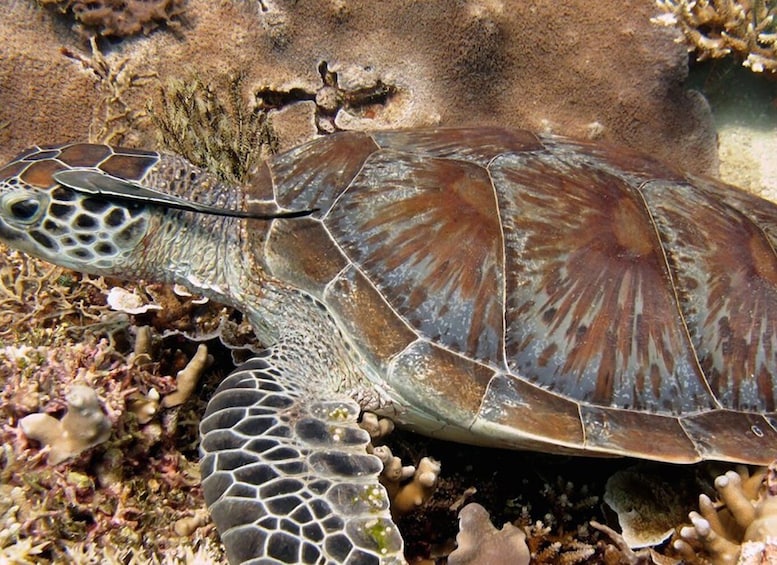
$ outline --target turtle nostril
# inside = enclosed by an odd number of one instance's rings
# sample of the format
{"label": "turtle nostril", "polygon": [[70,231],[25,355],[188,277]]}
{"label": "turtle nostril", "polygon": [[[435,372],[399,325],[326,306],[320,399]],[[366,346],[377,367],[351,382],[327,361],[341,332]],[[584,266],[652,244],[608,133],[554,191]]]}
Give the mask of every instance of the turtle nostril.
{"label": "turtle nostril", "polygon": [[10,205],[10,209],[15,218],[22,221],[29,221],[34,218],[40,209],[40,205],[38,201],[33,199],[26,199],[14,203]]}

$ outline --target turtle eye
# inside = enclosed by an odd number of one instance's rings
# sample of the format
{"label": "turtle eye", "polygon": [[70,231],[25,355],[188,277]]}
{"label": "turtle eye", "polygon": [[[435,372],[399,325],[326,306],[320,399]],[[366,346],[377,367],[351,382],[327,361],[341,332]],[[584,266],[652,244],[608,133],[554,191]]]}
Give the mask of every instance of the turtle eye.
{"label": "turtle eye", "polygon": [[10,210],[14,217],[16,219],[22,222],[28,222],[34,219],[40,209],[40,204],[37,200],[30,198],[15,202],[10,205]]}

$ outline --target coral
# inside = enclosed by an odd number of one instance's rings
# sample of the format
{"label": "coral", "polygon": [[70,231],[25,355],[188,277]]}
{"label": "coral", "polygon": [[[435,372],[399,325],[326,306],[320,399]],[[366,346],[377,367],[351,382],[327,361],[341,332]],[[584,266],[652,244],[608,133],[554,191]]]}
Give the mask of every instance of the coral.
{"label": "coral", "polygon": [[378,457],[383,464],[383,469],[379,478],[381,483],[387,490],[390,502],[392,515],[396,517],[407,514],[415,510],[429,500],[434,492],[441,468],[440,463],[429,457],[422,457],[417,467],[411,465],[404,466],[399,457],[394,456],[390,448],[384,445],[374,446],[379,442],[384,440],[394,429],[394,424],[387,418],[380,418],[371,412],[364,412],[359,426],[370,434],[371,442],[368,446],[368,451]]}
{"label": "coral", "polygon": [[[685,91],[686,49],[673,43],[674,35],[648,22],[655,10],[648,2],[608,3],[539,1],[515,6],[503,1],[485,0],[451,3],[438,0],[408,4],[397,0],[374,3],[323,0],[270,2],[189,0],[186,6],[187,26],[184,41],[168,33],[154,33],[140,41],[118,42],[105,49],[104,58],[119,79],[136,78],[107,117],[104,108],[111,95],[102,78],[76,60],[63,57],[60,50],[75,53],[83,49],[83,39],[50,18],[35,17],[27,2],[14,2],[0,22],[0,85],[0,122],[12,125],[0,131],[0,157],[4,160],[33,143],[85,138],[90,130],[102,141],[101,130],[128,129],[130,117],[106,126],[105,121],[124,112],[136,119],[125,135],[115,135],[112,141],[137,146],[152,147],[158,126],[144,116],[149,99],[154,110],[164,114],[160,81],[170,95],[169,81],[188,82],[194,68],[200,83],[229,98],[228,76],[243,76],[242,102],[250,113],[265,107],[284,149],[333,127],[368,129],[433,125],[498,124],[626,143],[698,173],[716,171],[716,140],[709,110],[701,96]],[[221,116],[213,115],[215,129]]]}
{"label": "coral", "polygon": [[369,412],[364,412],[361,417],[360,427],[369,433],[373,444],[387,437],[394,429],[394,424],[389,418],[379,418],[376,414]]}
{"label": "coral", "polygon": [[[69,273],[11,253],[0,253],[0,318],[3,327],[0,336],[0,546],[0,561],[18,563],[108,562],[137,563],[223,563],[214,529],[206,524],[184,539],[172,533],[175,522],[204,506],[199,489],[197,441],[197,419],[204,409],[204,402],[195,394],[185,405],[170,409],[156,407],[144,425],[133,411],[135,394],[147,400],[176,390],[175,373],[184,367],[194,349],[178,337],[163,339],[148,330],[138,330],[135,351],[130,354],[132,321],[125,315],[109,311],[104,299],[112,283]],[[113,423],[113,435],[97,450],[54,466],[47,464],[46,451],[33,447],[20,431],[19,420],[29,413],[46,413],[59,416],[67,408],[62,400],[73,381],[87,383],[102,399],[107,416]],[[212,390],[217,384],[204,378],[203,386]]]}
{"label": "coral", "polygon": [[88,449],[106,441],[111,433],[111,423],[102,410],[99,398],[94,390],[84,385],[73,385],[67,396],[67,412],[61,421],[47,414],[43,413],[28,415],[20,420],[20,426],[26,436],[50,447],[48,458],[49,464],[56,465]]}
{"label": "coral", "polygon": [[703,493],[699,498],[699,512],[690,512],[689,517],[693,526],[683,527],[680,531],[680,538],[674,542],[674,548],[690,563],[698,563],[693,547],[701,545],[715,565],[770,563],[769,559],[777,555],[777,461],[765,469],[751,475],[744,466],[717,477],[714,482],[720,501],[715,503]]}
{"label": "coral", "polygon": [[176,391],[165,396],[162,401],[162,406],[166,408],[178,406],[186,402],[194,391],[203,373],[213,362],[213,357],[208,355],[208,350],[206,345],[200,343],[195,354],[188,363],[185,368],[178,372],[176,376]]}
{"label": "coral", "polygon": [[393,496],[391,496],[391,508],[393,513],[398,514],[410,512],[425,503],[433,494],[441,468],[440,463],[429,457],[424,457],[420,461],[409,482],[400,485]]}
{"label": "coral", "polygon": [[689,51],[695,51],[698,60],[724,57],[732,55],[742,60],[744,65],[755,72],[777,72],[777,3],[773,0],[658,0],[657,4],[664,11],[663,15],[653,18],[652,22],[678,28],[682,33],[682,40],[687,44]]}
{"label": "coral", "polygon": [[498,530],[492,524],[488,513],[480,504],[471,503],[462,508],[459,514],[459,533],[456,538],[457,547],[448,557],[448,565],[474,565],[485,563],[496,565],[528,565],[530,561],[530,552],[525,540],[526,536],[522,530],[508,523]]}
{"label": "coral", "polygon": [[56,7],[60,12],[71,14],[76,20],[78,29],[85,34],[96,33],[101,36],[125,37],[141,33],[147,34],[163,25],[176,25],[185,12],[186,0],[38,0],[40,4]]}
{"label": "coral", "polygon": [[638,465],[617,472],[608,479],[605,489],[604,500],[617,515],[623,538],[631,549],[657,545],[668,539],[674,531],[674,526],[683,520],[688,508],[677,488],[679,482],[676,477],[662,477],[653,472],[642,470],[642,466]]}
{"label": "coral", "polygon": [[142,123],[144,116],[143,110],[131,106],[126,100],[130,92],[145,86],[157,78],[156,72],[132,69],[129,58],[109,59],[101,52],[94,37],[90,37],[89,41],[91,56],[83,55],[76,51],[66,48],[61,48],[61,54],[79,64],[98,79],[98,95],[92,104],[94,118],[89,129],[89,139],[92,141],[117,145],[126,143],[132,127]]}
{"label": "coral", "polygon": [[160,310],[161,306],[151,303],[146,302],[137,294],[120,287],[113,287],[108,291],[107,298],[107,304],[114,310],[130,314],[141,314],[151,310]]}
{"label": "coral", "polygon": [[307,101],[313,102],[315,107],[314,120],[318,133],[330,133],[343,129],[360,129],[369,128],[369,121],[364,121],[363,116],[369,116],[375,108],[385,105],[397,92],[396,86],[385,83],[368,72],[351,72],[351,85],[348,89],[340,85],[338,73],[330,70],[326,61],[318,65],[322,85],[315,90],[307,90],[303,88],[280,89],[267,87],[259,89],[255,95],[259,107],[266,110],[282,108],[289,105]]}

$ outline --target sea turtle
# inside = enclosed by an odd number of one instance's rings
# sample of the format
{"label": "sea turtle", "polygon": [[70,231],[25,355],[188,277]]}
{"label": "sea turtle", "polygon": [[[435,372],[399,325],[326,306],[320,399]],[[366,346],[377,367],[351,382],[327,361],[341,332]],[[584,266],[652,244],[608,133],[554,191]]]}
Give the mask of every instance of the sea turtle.
{"label": "sea turtle", "polygon": [[32,147],[0,170],[0,239],[11,246],[60,265],[97,274],[180,283],[243,310],[268,350],[227,376],[209,403],[201,428],[203,492],[232,562],[355,563],[402,562],[402,541],[390,517],[386,494],[378,482],[379,460],[365,452],[368,435],[356,425],[361,410],[376,411],[415,431],[468,443],[570,454],[622,455],[682,464],[707,459],[766,464],[777,448],[777,255],[777,206],[717,181],[682,173],[629,151],[524,131],[442,128],[368,133],[344,132],[326,136],[269,159],[246,186],[231,186],[175,155],[90,144]]}

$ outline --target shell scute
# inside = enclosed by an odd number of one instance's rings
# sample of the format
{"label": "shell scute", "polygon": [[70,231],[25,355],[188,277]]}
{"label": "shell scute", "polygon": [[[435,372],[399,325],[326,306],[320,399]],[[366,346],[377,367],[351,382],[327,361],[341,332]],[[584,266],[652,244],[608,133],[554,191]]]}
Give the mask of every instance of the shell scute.
{"label": "shell scute", "polygon": [[490,166],[502,211],[506,251],[506,352],[510,369],[525,378],[566,397],[597,405],[673,414],[715,407],[682,323],[671,277],[649,213],[637,189],[620,178],[586,164],[571,166],[551,153],[501,156]]}
{"label": "shell scute", "polygon": [[68,165],[74,167],[94,167],[113,153],[111,149],[108,145],[94,144],[75,144],[63,147],[59,153],[59,160]]}
{"label": "shell scute", "polygon": [[339,318],[352,338],[369,359],[373,366],[388,370],[389,362],[410,345],[417,337],[403,321],[393,313],[383,297],[364,275],[352,266],[343,272],[331,282],[324,296],[324,300],[329,307]]}
{"label": "shell scute", "polygon": [[473,429],[483,434],[503,438],[504,446],[518,445],[547,452],[549,446],[553,446],[553,451],[565,452],[564,446],[571,452],[580,448],[584,443],[585,435],[580,416],[578,403],[559,395],[547,391],[511,374],[499,373],[492,378],[488,385]]}
{"label": "shell scute", "polygon": [[736,209],[750,219],[768,238],[772,248],[777,249],[777,204],[713,179],[688,175],[688,182],[698,188],[713,195],[723,203]]}
{"label": "shell scute", "polygon": [[448,159],[439,159],[385,150],[373,154],[324,221],[349,256],[369,277],[392,305],[421,335],[474,358],[500,363],[503,328],[502,297],[503,250],[498,211],[490,177],[486,169],[471,162]]}
{"label": "shell scute", "polygon": [[53,176],[55,173],[66,169],[64,165],[54,160],[32,161],[19,175],[20,180],[25,183],[32,186],[43,189],[49,189],[58,185]]}
{"label": "shell scute", "polygon": [[146,152],[140,152],[132,150],[116,149],[113,154],[99,164],[99,168],[103,171],[113,176],[127,180],[138,180],[142,179],[147,175],[149,170],[159,161],[159,155]]}
{"label": "shell scute", "polygon": [[492,369],[447,351],[436,345],[424,340],[418,340],[396,357],[387,378],[388,383],[402,392],[403,397],[416,407],[421,407],[432,414],[445,414],[445,420],[459,427],[468,427],[479,410],[489,384],[495,373]]}
{"label": "shell scute", "polygon": [[291,220],[278,220],[274,221],[268,235],[264,260],[265,260],[272,275],[292,283],[298,287],[313,292],[318,298],[322,295],[327,284],[348,265],[348,260],[339,250],[324,227],[319,221],[304,218]]}
{"label": "shell scute", "polygon": [[643,181],[660,179],[681,182],[685,181],[685,175],[674,168],[652,157],[625,147],[606,144],[591,141],[573,140],[557,137],[543,137],[543,142],[548,151],[571,164],[588,165],[626,179],[637,184]]}
{"label": "shell scute", "polygon": [[687,434],[676,417],[634,411],[581,405],[581,415],[585,430],[585,447],[590,450],[627,455],[643,456],[645,446],[650,446],[654,458],[667,462],[682,463],[689,463],[701,460],[696,445]]}
{"label": "shell scute", "polygon": [[352,180],[358,173],[369,156],[376,151],[377,147],[368,135],[357,133],[350,133],[342,135],[335,135],[315,140],[276,157],[270,162],[277,201],[280,206],[297,209],[308,209],[319,208],[318,216],[325,215],[337,197],[348,187]]}
{"label": "shell scute", "polygon": [[427,157],[466,160],[486,167],[495,156],[505,153],[543,150],[543,144],[535,134],[526,130],[514,130],[495,128],[438,128],[434,129],[414,130],[387,132],[373,132],[372,137],[381,148],[401,152],[406,152]]}
{"label": "shell scute", "polygon": [[4,182],[13,183],[18,182],[18,178],[20,174],[28,165],[28,163],[24,161],[18,160],[10,163],[0,169],[0,182]]}
{"label": "shell scute", "polygon": [[743,213],[725,204],[708,192],[686,183],[649,182],[643,192],[657,224],[679,289],[678,300],[701,366],[707,377],[711,389],[721,407],[756,412],[774,411],[777,400],[777,383],[773,378],[777,370],[777,257],[762,229]]}
{"label": "shell scute", "polygon": [[[774,447],[777,443],[777,431],[763,415],[726,410],[714,410],[682,418],[681,422],[686,432],[693,440],[702,459],[708,459],[738,461],[752,461],[766,463],[774,458]],[[769,416],[774,420],[774,413]]]}

